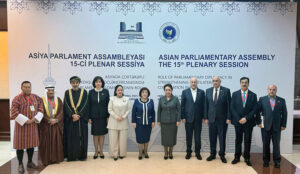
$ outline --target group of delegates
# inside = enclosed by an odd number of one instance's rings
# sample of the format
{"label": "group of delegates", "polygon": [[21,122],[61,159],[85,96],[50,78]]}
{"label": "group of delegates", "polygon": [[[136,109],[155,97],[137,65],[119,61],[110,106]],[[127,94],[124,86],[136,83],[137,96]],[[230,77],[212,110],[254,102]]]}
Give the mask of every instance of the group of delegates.
{"label": "group of delegates", "polygon": [[[138,159],[149,158],[148,149],[151,133],[156,121],[154,102],[150,97],[150,90],[145,87],[140,89],[139,94],[140,98],[136,99],[132,107],[128,97],[124,96],[123,85],[116,85],[114,92],[114,96],[110,97],[108,90],[104,88],[105,83],[102,77],[96,76],[92,83],[94,88],[88,92],[84,89],[79,87],[81,81],[79,77],[75,76],[70,78],[71,89],[66,90],[63,101],[55,95],[55,86],[46,87],[46,94],[43,98],[31,93],[31,83],[27,81],[22,82],[21,87],[22,93],[13,98],[10,119],[16,121],[14,132],[13,144],[19,162],[18,171],[24,173],[23,158],[25,148],[28,155],[27,168],[38,169],[37,165],[32,162],[34,147],[39,147],[39,158],[44,165],[62,162],[65,158],[69,161],[80,160],[84,162],[87,158],[88,136],[88,123],[90,123],[95,150],[94,158],[104,158],[103,148],[105,135],[109,133],[109,153],[115,161],[127,156],[127,140],[129,125],[128,117],[131,111],[132,125],[135,129],[139,152]],[[231,164],[239,163],[242,155],[242,143],[244,137],[244,150],[243,157],[247,165],[251,167],[250,152],[252,132],[255,125],[261,128],[263,147],[263,166],[268,168],[270,160],[270,141],[273,141],[273,159],[276,167],[280,168],[280,132],[286,128],[287,118],[287,111],[284,99],[276,95],[277,89],[275,85],[268,85],[268,95],[261,97],[258,102],[256,94],[249,90],[249,78],[243,76],[240,80],[241,89],[234,92],[231,97],[230,89],[221,86],[221,79],[216,75],[212,80],[213,86],[205,91],[198,88],[197,78],[190,78],[190,88],[182,90],[181,101],[173,94],[173,88],[171,84],[164,85],[164,95],[159,98],[157,109],[157,123],[161,128],[161,142],[164,148],[164,160],[173,159],[173,149],[177,141],[177,131],[182,121],[185,125],[186,135],[186,159],[190,159],[192,155],[192,140],[194,136],[195,155],[198,160],[203,160],[200,154],[201,148],[201,137],[202,123],[207,124],[209,128],[210,156],[205,160],[210,161],[216,159],[217,149],[217,137],[219,141],[219,155],[222,162],[227,163],[225,156],[226,135],[229,124],[234,124],[236,136],[235,145],[235,157]]]}

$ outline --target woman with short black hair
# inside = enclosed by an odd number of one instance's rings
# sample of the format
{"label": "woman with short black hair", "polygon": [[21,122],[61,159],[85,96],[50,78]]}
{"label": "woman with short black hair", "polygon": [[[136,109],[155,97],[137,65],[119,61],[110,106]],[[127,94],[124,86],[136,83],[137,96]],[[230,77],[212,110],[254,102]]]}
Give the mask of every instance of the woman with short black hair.
{"label": "woman with short black hair", "polygon": [[149,99],[150,93],[149,89],[145,87],[143,87],[142,89],[141,87],[139,94],[140,98],[135,100],[132,110],[132,122],[133,126],[135,129],[136,136],[136,140],[138,144],[139,150],[139,161],[140,159],[141,161],[143,152],[144,152],[145,158],[149,158],[149,156],[147,152],[148,150],[148,146],[152,129],[154,127],[155,123],[155,116],[154,103],[152,99]]}
{"label": "woman with short black hair", "polygon": [[[109,91],[106,89],[104,89],[105,83],[102,77],[98,76],[96,76],[93,80],[92,84],[94,88],[89,91],[88,100],[89,98],[89,123],[91,123],[91,133],[93,136],[94,145],[95,149],[94,159],[98,158],[98,154],[100,154],[100,158],[104,159],[103,148],[105,136],[108,132],[107,128],[107,124],[109,116],[108,109],[108,105],[110,98]],[[100,148],[98,153],[98,147]]]}
{"label": "woman with short black hair", "polygon": [[123,90],[123,86],[118,84],[115,88],[114,95],[115,96],[111,97],[108,105],[108,111],[110,115],[110,118],[108,122],[108,126],[107,127],[109,131],[110,151],[110,155],[113,156],[114,160],[118,160],[118,156],[121,160],[122,159],[126,156],[127,152],[127,140],[129,124],[128,117],[131,108],[129,98],[124,96]]}
{"label": "woman with short black hair", "polygon": [[158,115],[157,122],[158,125],[161,126],[161,140],[162,144],[164,147],[164,151],[165,153],[164,158],[166,161],[169,157],[169,159],[173,159],[173,148],[176,144],[177,138],[177,133],[178,127],[180,124],[181,119],[180,116],[181,108],[180,103],[178,97],[177,97],[172,94],[173,88],[171,84],[167,84],[165,85],[164,86],[164,91],[165,95],[160,98],[159,101],[157,115]]}

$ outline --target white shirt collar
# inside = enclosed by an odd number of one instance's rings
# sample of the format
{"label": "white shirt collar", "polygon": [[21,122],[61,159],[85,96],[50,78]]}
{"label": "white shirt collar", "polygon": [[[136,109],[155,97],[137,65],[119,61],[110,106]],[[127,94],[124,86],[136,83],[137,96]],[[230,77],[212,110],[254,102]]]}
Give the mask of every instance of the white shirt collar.
{"label": "white shirt collar", "polygon": [[102,88],[99,90],[98,90],[95,88],[94,88],[96,92],[100,92],[104,89]]}
{"label": "white shirt collar", "polygon": [[[217,88],[218,92],[220,92],[220,86]],[[213,87],[213,91],[215,92],[216,88]]]}
{"label": "white shirt collar", "polygon": [[[248,93],[248,89],[244,92],[247,94]],[[241,94],[242,93],[245,91],[241,90]]]}
{"label": "white shirt collar", "polygon": [[191,90],[191,92],[197,92],[197,88],[193,90],[194,89],[190,88]]}

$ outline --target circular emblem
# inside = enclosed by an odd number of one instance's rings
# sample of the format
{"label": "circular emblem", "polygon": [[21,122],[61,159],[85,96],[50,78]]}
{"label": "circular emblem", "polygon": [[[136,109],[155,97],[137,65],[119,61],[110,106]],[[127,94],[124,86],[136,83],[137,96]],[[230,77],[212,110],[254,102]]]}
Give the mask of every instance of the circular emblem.
{"label": "circular emblem", "polygon": [[164,24],[160,27],[159,33],[160,37],[164,42],[168,43],[172,43],[176,41],[179,37],[180,31],[179,32],[179,28],[175,23],[169,22],[168,22]]}

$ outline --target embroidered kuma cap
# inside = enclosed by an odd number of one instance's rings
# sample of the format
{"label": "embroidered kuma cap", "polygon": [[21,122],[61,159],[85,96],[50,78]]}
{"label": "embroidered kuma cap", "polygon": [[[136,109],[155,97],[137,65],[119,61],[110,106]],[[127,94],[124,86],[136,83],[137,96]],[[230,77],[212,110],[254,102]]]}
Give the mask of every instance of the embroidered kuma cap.
{"label": "embroidered kuma cap", "polygon": [[72,76],[70,79],[70,83],[74,82],[78,82],[81,83],[81,79],[77,76]]}

